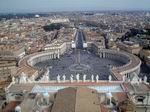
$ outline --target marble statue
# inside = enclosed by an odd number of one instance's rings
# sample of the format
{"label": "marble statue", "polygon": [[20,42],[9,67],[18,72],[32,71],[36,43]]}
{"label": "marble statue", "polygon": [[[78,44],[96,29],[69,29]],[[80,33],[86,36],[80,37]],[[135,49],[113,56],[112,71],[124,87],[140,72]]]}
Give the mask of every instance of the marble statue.
{"label": "marble statue", "polygon": [[45,74],[45,75],[49,75],[49,69],[47,67],[47,70]]}
{"label": "marble statue", "polygon": [[83,76],[83,82],[86,82],[86,79],[87,75],[85,73]]}
{"label": "marble statue", "polygon": [[99,82],[99,75],[96,75],[96,82]]}
{"label": "marble statue", "polygon": [[46,74],[44,80],[44,81],[48,82],[49,81],[49,77],[48,74]]}
{"label": "marble statue", "polygon": [[57,78],[57,82],[60,83],[60,75],[58,75]]}
{"label": "marble statue", "polygon": [[144,76],[144,82],[147,83],[147,76]]}
{"label": "marble statue", "polygon": [[109,75],[109,81],[112,81],[112,77],[113,76]]}
{"label": "marble statue", "polygon": [[139,83],[142,83],[142,78],[139,78]]}
{"label": "marble statue", "polygon": [[109,106],[112,106],[112,94],[113,93],[110,92],[106,93],[106,96],[109,100]]}
{"label": "marble statue", "polygon": [[124,74],[123,76],[123,82],[127,81],[126,80],[126,76]]}
{"label": "marble statue", "polygon": [[80,80],[80,74],[77,74],[76,77],[77,82],[81,81]]}
{"label": "marble statue", "polygon": [[15,77],[12,77],[12,82],[15,83],[16,81],[15,82]]}
{"label": "marble statue", "polygon": [[62,78],[63,78],[63,82],[67,81],[66,80],[66,75],[63,75]]}
{"label": "marble statue", "polygon": [[133,76],[134,74],[133,78],[129,81],[129,77],[128,79],[128,82],[131,82],[133,84],[139,84],[139,79],[138,75],[134,73]]}
{"label": "marble statue", "polygon": [[27,77],[25,73],[23,71],[22,74],[21,74],[19,82],[22,83],[26,83],[27,81]]}
{"label": "marble statue", "polygon": [[73,75],[71,75],[70,78],[71,84],[73,81]]}
{"label": "marble statue", "polygon": [[91,82],[94,82],[94,75],[92,73],[91,78]]}

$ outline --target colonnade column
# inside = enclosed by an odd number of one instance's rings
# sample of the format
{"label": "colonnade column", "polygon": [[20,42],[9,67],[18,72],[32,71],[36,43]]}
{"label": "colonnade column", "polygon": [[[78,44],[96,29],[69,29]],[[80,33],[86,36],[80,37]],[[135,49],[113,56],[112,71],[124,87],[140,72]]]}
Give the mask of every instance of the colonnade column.
{"label": "colonnade column", "polygon": [[54,53],[54,59],[56,59],[56,53]]}
{"label": "colonnade column", "polygon": [[105,52],[103,52],[103,58],[105,58]]}
{"label": "colonnade column", "polygon": [[52,60],[54,57],[54,53],[52,53]]}
{"label": "colonnade column", "polygon": [[58,51],[57,54],[58,52],[57,56],[58,60],[60,58],[60,54],[58,49]]}
{"label": "colonnade column", "polygon": [[102,52],[99,52],[99,57],[102,58]]}

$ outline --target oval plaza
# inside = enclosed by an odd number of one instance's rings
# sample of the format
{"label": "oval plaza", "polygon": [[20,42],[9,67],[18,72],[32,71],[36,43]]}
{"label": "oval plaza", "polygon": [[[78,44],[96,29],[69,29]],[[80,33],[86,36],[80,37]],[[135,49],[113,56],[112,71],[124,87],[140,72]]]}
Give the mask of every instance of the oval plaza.
{"label": "oval plaza", "polygon": [[[102,49],[95,43],[88,43],[84,40],[84,36],[81,31],[77,31],[75,41],[71,42],[56,42],[49,46],[47,46],[49,50],[44,51],[29,55],[22,59],[19,64],[23,67],[27,68],[27,72],[21,71],[24,72],[29,78],[33,77],[37,80],[41,80],[44,75],[44,74],[48,74],[51,81],[52,80],[57,80],[57,76],[61,81],[61,79],[70,80],[72,76],[73,79],[77,79],[77,75],[82,81],[84,75],[88,81],[89,79],[90,81],[91,77],[97,78],[96,77],[100,80],[108,80],[110,75],[112,80],[124,80],[122,79],[126,77],[128,78],[132,78],[135,73],[139,75],[141,62],[139,58],[131,54],[125,52],[113,50],[106,49]],[[34,72],[29,72],[29,71],[33,71]],[[73,67],[75,68],[70,68]]]}

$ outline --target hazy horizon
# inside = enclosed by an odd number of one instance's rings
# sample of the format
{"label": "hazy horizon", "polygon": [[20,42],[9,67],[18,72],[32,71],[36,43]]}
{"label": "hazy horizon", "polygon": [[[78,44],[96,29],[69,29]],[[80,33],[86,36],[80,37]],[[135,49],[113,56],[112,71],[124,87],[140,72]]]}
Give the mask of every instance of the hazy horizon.
{"label": "hazy horizon", "polygon": [[42,12],[52,12],[69,11],[97,11],[114,10],[150,10],[150,0],[113,0],[0,0],[0,13],[25,13]]}

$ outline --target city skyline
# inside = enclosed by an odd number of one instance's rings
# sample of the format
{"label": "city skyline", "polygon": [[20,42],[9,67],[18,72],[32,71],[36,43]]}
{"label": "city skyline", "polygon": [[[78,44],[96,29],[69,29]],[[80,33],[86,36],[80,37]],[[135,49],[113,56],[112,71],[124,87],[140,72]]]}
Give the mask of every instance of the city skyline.
{"label": "city skyline", "polygon": [[96,11],[113,10],[150,10],[150,1],[148,0],[139,0],[137,3],[137,0],[37,0],[15,0],[11,1],[7,0],[1,0],[0,3],[0,13],[21,13],[30,12],[49,12],[66,11]]}

